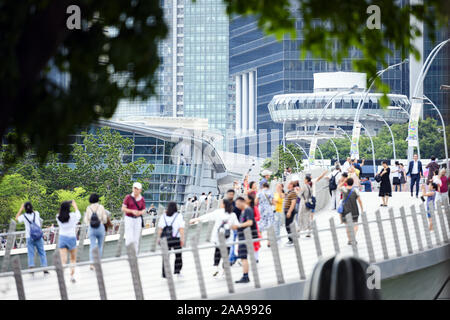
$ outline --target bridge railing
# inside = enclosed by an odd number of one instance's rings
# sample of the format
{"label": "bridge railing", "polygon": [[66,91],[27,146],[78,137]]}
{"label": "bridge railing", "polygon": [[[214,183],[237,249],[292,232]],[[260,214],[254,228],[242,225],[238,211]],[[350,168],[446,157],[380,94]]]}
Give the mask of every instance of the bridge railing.
{"label": "bridge railing", "polygon": [[[248,290],[233,283],[241,274],[241,268],[231,267],[228,259],[223,260],[224,275],[218,279],[210,279],[215,270],[211,263],[216,246],[212,244],[200,244],[201,236],[209,237],[210,223],[201,223],[188,227],[189,247],[176,250],[168,250],[166,240],[162,238],[160,250],[157,246],[136,255],[133,244],[126,248],[126,252],[118,257],[101,259],[95,253],[94,260],[76,263],[77,269],[90,264],[95,264],[95,276],[78,288],[66,284],[68,270],[72,265],[62,265],[58,251],[53,254],[54,266],[21,271],[19,258],[14,257],[11,261],[13,271],[0,273],[0,297],[12,299],[38,298],[43,299],[79,299],[181,299],[216,298],[244,290]],[[313,220],[311,227],[311,238],[305,238],[309,231],[298,231],[295,222],[291,225],[291,235],[285,234],[276,237],[273,227],[268,230],[266,238],[253,239],[249,229],[245,229],[245,240],[233,241],[234,246],[244,244],[247,248],[250,267],[250,285],[256,288],[270,287],[294,281],[305,280],[321,257],[342,253],[346,253],[374,263],[398,257],[405,256],[448,244],[450,235],[450,209],[448,203],[438,203],[435,210],[430,213],[434,231],[429,231],[429,221],[423,204],[397,210],[389,209],[387,213],[371,212],[370,219],[365,211],[361,215],[361,222],[353,223],[350,214],[346,216],[347,224],[340,224],[333,218],[329,218],[329,227],[319,229]],[[48,277],[45,287],[40,287],[37,293],[27,281],[30,273],[44,270],[55,271],[56,277]],[[173,267],[172,256],[182,252],[184,280],[176,279],[172,272]],[[254,242],[265,243],[270,240],[270,250],[262,250],[259,260],[254,251]],[[219,235],[220,241],[219,249],[223,257],[229,257],[223,233]],[[293,238],[293,246],[287,247],[279,245],[280,241],[285,241],[289,235]],[[165,262],[166,279],[161,278],[161,261]],[[362,228],[362,233],[356,242],[355,227]],[[351,240],[348,245],[347,233]],[[2,264],[9,263],[9,260],[4,260]],[[119,240],[118,247],[123,246]]]}

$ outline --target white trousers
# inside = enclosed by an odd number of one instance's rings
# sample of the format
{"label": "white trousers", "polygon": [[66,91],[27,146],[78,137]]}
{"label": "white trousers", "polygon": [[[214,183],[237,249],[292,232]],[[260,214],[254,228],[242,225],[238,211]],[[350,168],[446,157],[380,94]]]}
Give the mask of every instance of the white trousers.
{"label": "white trousers", "polygon": [[142,225],[141,219],[140,217],[136,218],[132,218],[127,216],[125,216],[125,231],[124,229],[125,240],[126,246],[127,246],[132,243],[135,245],[135,250],[136,254],[138,253],[139,243],[141,233]]}
{"label": "white trousers", "polygon": [[341,191],[337,189],[332,191],[331,192],[331,202],[330,200],[331,205],[331,209],[336,209],[338,208],[341,194]]}

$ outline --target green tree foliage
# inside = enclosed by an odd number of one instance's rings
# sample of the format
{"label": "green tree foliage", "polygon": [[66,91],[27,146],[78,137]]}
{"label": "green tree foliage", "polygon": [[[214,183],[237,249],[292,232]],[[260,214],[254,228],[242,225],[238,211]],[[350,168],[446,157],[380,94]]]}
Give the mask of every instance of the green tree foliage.
{"label": "green tree foliage", "polygon": [[[421,158],[428,159],[433,155],[440,159],[445,159],[444,141],[441,123],[433,118],[429,117],[419,121],[419,137]],[[383,126],[379,131],[378,135],[373,138],[376,159],[393,159],[392,137],[387,127]],[[406,140],[408,131],[408,123],[403,124],[395,124],[391,126],[394,137],[396,149],[396,155],[398,159],[406,159],[408,144]],[[359,146],[360,158],[372,159],[372,150],[369,138],[365,135],[360,138]],[[346,138],[334,138],[333,140],[338,148],[341,161],[347,157],[350,153],[350,141]],[[331,142],[328,141],[320,145],[324,158],[331,159],[336,159],[336,151]],[[447,141],[450,141],[450,129],[446,127],[447,135]],[[364,130],[361,130],[362,134],[364,134]]]}
{"label": "green tree foliage", "polygon": [[303,170],[302,161],[302,157],[303,155],[302,150],[293,144],[289,144],[285,146],[290,151],[284,151],[283,146],[279,145],[277,149],[272,153],[272,157],[265,160],[263,164],[263,169],[268,169],[273,171],[271,178],[278,178],[282,177],[285,168],[290,168],[295,172],[298,162],[298,170]]}
{"label": "green tree foliage", "polygon": [[[125,1],[97,0],[30,0],[26,1],[2,0],[0,4],[0,102],[0,136],[4,137],[8,129],[16,129],[16,135],[9,136],[8,143],[15,146],[5,161],[14,162],[31,147],[40,161],[44,163],[49,152],[69,143],[68,137],[79,128],[91,123],[102,117],[111,118],[120,99],[148,99],[154,92],[156,80],[155,74],[159,65],[158,45],[166,36],[168,31],[160,1],[129,0]],[[449,2],[445,0],[430,0],[401,7],[401,1],[391,0],[351,0],[341,1],[319,0],[224,0],[229,15],[254,15],[257,19],[259,28],[280,40],[286,35],[293,38],[296,34],[293,17],[300,14],[304,19],[301,48],[304,53],[340,63],[355,48],[360,50],[362,58],[354,61],[354,70],[368,73],[368,79],[372,78],[381,66],[386,66],[393,47],[400,49],[403,59],[410,52],[419,55],[411,40],[420,35],[421,31],[409,23],[410,14],[425,23],[430,36],[434,38],[435,22],[447,23]],[[70,15],[65,12],[69,5],[78,5],[81,10],[81,30],[67,28],[66,22]],[[368,29],[366,23],[369,16],[366,10],[372,3],[380,7],[381,29]],[[67,85],[53,81],[50,76],[50,68],[71,77]],[[376,87],[387,93],[388,88],[376,78]],[[291,3],[299,5],[297,9],[292,9]],[[70,151],[66,146],[65,153]],[[123,76],[119,82],[118,76]]]}
{"label": "green tree foliage", "polygon": [[[13,166],[8,168],[8,174],[4,173],[5,167],[0,168],[4,175],[0,182],[0,224],[7,224],[10,218],[14,217],[23,202],[31,201],[36,210],[40,212],[46,224],[53,223],[62,201],[75,200],[82,214],[89,204],[88,200],[91,193],[96,193],[100,195],[100,202],[113,213],[119,213],[122,201],[125,195],[131,192],[133,182],[137,180],[142,183],[144,190],[148,189],[151,170],[155,167],[151,164],[146,164],[144,159],[126,163],[122,160],[125,154],[131,154],[134,147],[132,140],[121,136],[118,132],[103,127],[95,135],[83,133],[83,144],[75,144],[70,155],[74,165],[69,166],[58,161],[59,154],[52,154],[49,158],[49,162],[41,165],[33,155],[29,153]],[[0,155],[0,160],[9,155],[3,149]]]}

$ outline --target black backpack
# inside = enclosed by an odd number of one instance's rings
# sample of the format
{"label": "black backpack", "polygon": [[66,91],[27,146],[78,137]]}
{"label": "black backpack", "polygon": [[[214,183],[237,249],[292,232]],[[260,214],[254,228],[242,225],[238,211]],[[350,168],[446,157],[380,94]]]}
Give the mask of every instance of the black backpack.
{"label": "black backpack", "polygon": [[164,228],[162,229],[161,238],[166,238],[168,243],[169,243],[174,240],[173,233],[173,228],[172,226],[175,221],[178,214],[177,212],[171,224],[169,226],[167,223],[165,216],[164,217],[165,224],[166,224]]}
{"label": "black backpack", "polygon": [[336,177],[339,173],[339,172],[335,174],[337,175],[332,175],[332,177],[330,179],[329,183],[329,187],[330,191],[336,190],[337,188]]}
{"label": "black backpack", "polygon": [[90,227],[95,229],[99,227],[101,224],[101,222],[96,212],[93,212],[90,219]]}

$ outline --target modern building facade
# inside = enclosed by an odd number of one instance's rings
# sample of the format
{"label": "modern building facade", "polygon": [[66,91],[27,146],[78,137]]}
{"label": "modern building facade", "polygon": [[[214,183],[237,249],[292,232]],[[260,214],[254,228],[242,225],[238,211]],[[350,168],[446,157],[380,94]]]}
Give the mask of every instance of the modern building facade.
{"label": "modern building facade", "polygon": [[[254,132],[258,133],[262,130],[282,130],[282,124],[276,122],[271,118],[268,106],[274,95],[296,93],[313,93],[313,74],[320,72],[352,71],[352,60],[360,58],[362,54],[357,50],[350,50],[348,58],[344,59],[341,65],[314,58],[308,55],[304,60],[300,60],[300,50],[303,38],[302,33],[303,21],[299,15],[297,6],[294,2],[291,7],[295,21],[295,27],[297,31],[297,39],[291,39],[286,37],[280,42],[273,37],[266,36],[258,29],[257,22],[254,17],[236,16],[230,20],[230,75],[234,77],[235,82],[236,120],[236,132],[242,136],[250,135]],[[409,89],[409,69],[404,65],[383,74],[383,80],[391,86],[391,93],[408,95]],[[390,65],[401,62],[400,50],[394,50],[394,57],[389,58],[388,63]],[[268,149],[272,149],[269,144]]]}
{"label": "modern building facade", "polygon": [[[285,137],[287,141],[307,140],[311,138],[317,125],[317,134],[321,137],[330,137],[334,135],[334,131],[330,131],[329,127],[338,128],[348,131],[352,129],[357,106],[366,88],[366,77],[365,73],[343,72],[333,73],[314,73],[314,91],[307,93],[296,93],[275,95],[269,104],[268,109],[274,122],[285,125]],[[369,92],[360,112],[359,120],[371,135],[376,135],[381,127],[380,120],[375,115],[381,116],[389,125],[397,123],[406,123],[409,118],[408,114],[396,110],[382,109],[379,102],[382,93]],[[393,94],[388,94],[391,106],[398,106],[409,113],[410,103],[407,95]]]}
{"label": "modern building facade", "polygon": [[166,22],[169,28],[169,33],[167,37],[159,46],[159,50],[162,61],[158,73],[158,83],[155,96],[147,101],[121,101],[113,119],[135,116],[191,117],[208,119],[209,129],[218,131],[225,135],[228,129],[234,129],[234,112],[228,108],[229,72],[228,60],[229,52],[229,20],[222,0],[199,0],[194,2],[190,0],[162,0]]}
{"label": "modern building facade", "polygon": [[[445,90],[441,89],[441,85],[450,85],[450,43],[447,43],[440,51],[431,65],[423,84],[423,93],[439,108],[446,123],[446,125],[449,125],[450,119],[450,90]],[[424,25],[423,49],[424,47],[423,57],[424,61],[436,45],[445,40],[450,39],[450,22],[448,22],[446,26],[435,31],[435,41],[433,42],[428,35],[428,28]],[[424,106],[423,113],[424,117],[430,116],[438,120],[439,125],[440,124],[440,120],[435,110],[429,105],[425,104]]]}
{"label": "modern building facade", "polygon": [[[167,206],[168,201],[174,201],[180,204],[184,203],[188,196],[194,194],[199,195],[203,192],[208,193],[218,194],[221,186],[229,184],[235,179],[239,179],[240,175],[227,171],[225,164],[221,157],[211,142],[215,135],[201,130],[202,135],[194,129],[175,129],[176,123],[168,122],[165,127],[161,121],[157,127],[152,125],[152,118],[130,121],[115,121],[103,120],[89,128],[88,132],[95,134],[100,127],[108,127],[133,141],[134,147],[131,153],[123,155],[123,162],[131,162],[143,158],[147,163],[155,165],[151,175],[149,188],[143,192],[148,207],[150,204]],[[81,135],[75,135],[73,141],[82,142]],[[133,177],[139,178],[138,174]]]}

